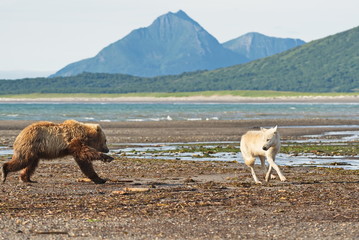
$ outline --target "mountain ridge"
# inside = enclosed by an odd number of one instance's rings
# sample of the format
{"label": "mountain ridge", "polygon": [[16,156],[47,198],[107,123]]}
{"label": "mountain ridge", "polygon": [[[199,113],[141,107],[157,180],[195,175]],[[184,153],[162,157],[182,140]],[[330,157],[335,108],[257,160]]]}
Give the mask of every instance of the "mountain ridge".
{"label": "mountain ridge", "polygon": [[83,73],[76,76],[66,77],[43,78],[0,81],[0,94],[47,93],[127,93],[150,92],[183,92],[229,90],[263,90],[309,92],[359,92],[359,26],[352,29],[314,41],[275,55],[239,65],[208,71],[199,71],[167,76],[162,76],[147,78],[121,74],[91,73]]}
{"label": "mountain ridge", "polygon": [[[171,75],[200,70],[211,70],[243,63],[253,60],[245,56],[241,53],[223,44],[219,43],[217,39],[209,33],[197,22],[191,18],[183,11],[179,10],[177,13],[169,12],[156,18],[148,27],[139,28],[132,31],[127,35],[121,39],[103,48],[96,56],[71,63],[66,66],[55,73],[50,77],[63,76],[72,76],[83,72],[112,73],[117,73],[128,74],[136,76],[149,77],[164,75]],[[267,36],[262,35],[262,39]]]}
{"label": "mountain ridge", "polygon": [[152,76],[173,74],[177,74],[188,71],[195,71],[199,69],[213,69],[232,65],[245,62],[247,59],[223,47],[216,38],[211,35],[195,21],[182,11],[175,13],[168,13],[157,18],[149,27],[133,30],[130,34],[102,49],[95,57],[82,60],[68,65],[52,76],[65,76],[74,75],[83,72],[94,72],[117,73],[129,74],[137,76]]}
{"label": "mountain ridge", "polygon": [[267,57],[287,50],[305,44],[305,43],[302,39],[284,38],[270,37],[260,33],[254,32],[249,32],[237,38],[228,41],[221,44],[225,47],[244,56],[251,60],[255,60],[261,58]]}
{"label": "mountain ridge", "polygon": [[[354,28],[317,40],[269,57],[260,59],[243,64],[215,70],[193,76],[197,81],[196,86],[200,86],[205,84],[208,88],[219,89],[219,86],[209,85],[214,84],[219,75],[222,79],[221,84],[230,86],[235,89],[250,90],[274,90],[297,91],[324,92],[350,92],[359,90],[359,26]],[[234,77],[238,81],[232,81]]]}

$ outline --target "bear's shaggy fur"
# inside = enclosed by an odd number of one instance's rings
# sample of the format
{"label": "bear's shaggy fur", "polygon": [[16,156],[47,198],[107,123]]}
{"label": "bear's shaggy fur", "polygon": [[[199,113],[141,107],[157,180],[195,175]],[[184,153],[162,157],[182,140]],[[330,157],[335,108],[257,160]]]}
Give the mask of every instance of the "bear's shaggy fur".
{"label": "bear's shaggy fur", "polygon": [[14,152],[12,160],[3,164],[2,171],[2,181],[5,182],[8,173],[21,170],[20,179],[24,182],[32,182],[30,178],[38,165],[40,159],[49,159],[60,158],[68,155],[72,155],[83,173],[94,182],[98,184],[107,182],[98,176],[94,169],[91,161],[96,160],[101,160],[105,162],[111,162],[113,158],[104,154],[109,152],[106,142],[106,138],[104,133],[98,124],[93,124],[81,123],[74,120],[67,120],[61,124],[57,124],[50,122],[37,122],[30,125],[23,130],[17,137],[14,143]]}

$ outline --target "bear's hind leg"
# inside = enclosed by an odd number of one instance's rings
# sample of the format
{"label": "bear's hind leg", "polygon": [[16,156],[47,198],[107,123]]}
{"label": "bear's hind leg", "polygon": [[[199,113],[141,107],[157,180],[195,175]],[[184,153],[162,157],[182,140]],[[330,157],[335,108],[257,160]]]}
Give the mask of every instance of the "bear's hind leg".
{"label": "bear's hind leg", "polygon": [[28,166],[28,161],[19,160],[17,157],[13,156],[11,161],[10,159],[10,161],[3,164],[2,169],[2,181],[3,183],[6,181],[7,175],[11,172],[15,172],[20,170],[23,169]]}
{"label": "bear's hind leg", "polygon": [[32,176],[36,169],[38,165],[39,161],[39,159],[35,159],[30,162],[30,164],[24,169],[23,169],[20,175],[20,180],[23,182],[36,182],[34,181],[33,181],[29,178]]}

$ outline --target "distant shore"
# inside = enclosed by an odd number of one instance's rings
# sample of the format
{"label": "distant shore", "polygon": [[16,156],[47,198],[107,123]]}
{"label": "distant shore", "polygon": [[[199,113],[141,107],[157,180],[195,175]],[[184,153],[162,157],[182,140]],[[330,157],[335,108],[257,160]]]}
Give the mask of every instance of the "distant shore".
{"label": "distant shore", "polygon": [[201,96],[179,97],[47,97],[25,98],[14,98],[0,97],[0,103],[9,103],[16,102],[14,103],[29,102],[82,102],[87,103],[95,102],[93,103],[102,102],[172,102],[232,102],[247,103],[286,102],[318,102],[329,103],[333,102],[348,103],[355,103],[359,101],[359,96],[306,96],[284,97],[246,97],[238,96],[224,95],[218,96],[214,95],[212,96]]}

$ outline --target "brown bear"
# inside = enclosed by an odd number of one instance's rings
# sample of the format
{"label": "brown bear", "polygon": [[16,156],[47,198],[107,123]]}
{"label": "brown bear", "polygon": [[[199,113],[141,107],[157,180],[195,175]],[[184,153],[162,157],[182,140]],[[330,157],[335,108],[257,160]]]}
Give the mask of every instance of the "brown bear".
{"label": "brown bear", "polygon": [[109,152],[106,142],[106,137],[99,124],[90,124],[78,122],[74,120],[67,120],[61,124],[57,124],[50,122],[37,122],[30,125],[20,132],[14,143],[14,153],[12,159],[8,162],[4,163],[2,169],[3,172],[2,181],[5,182],[8,173],[18,171],[23,169],[20,175],[20,179],[24,182],[32,182],[30,178],[38,165],[40,159],[49,159],[60,158],[68,155],[72,155],[83,173],[95,183],[100,184],[107,182],[98,176],[94,169],[91,161],[96,160],[100,160],[104,162],[111,162],[113,158],[103,153]]}

